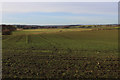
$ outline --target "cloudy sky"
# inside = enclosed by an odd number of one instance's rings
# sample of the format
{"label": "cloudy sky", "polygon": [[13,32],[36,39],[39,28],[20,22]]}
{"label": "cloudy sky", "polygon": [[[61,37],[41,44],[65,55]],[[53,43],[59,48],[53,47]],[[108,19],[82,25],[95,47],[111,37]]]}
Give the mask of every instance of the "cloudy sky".
{"label": "cloudy sky", "polygon": [[18,3],[12,2],[6,2],[2,4],[2,13],[3,11],[2,17],[2,21],[3,23],[14,24],[39,24],[41,25],[56,24],[54,25],[59,24],[117,24],[118,22],[118,18],[117,20],[118,14],[118,3],[116,2],[16,2]]}

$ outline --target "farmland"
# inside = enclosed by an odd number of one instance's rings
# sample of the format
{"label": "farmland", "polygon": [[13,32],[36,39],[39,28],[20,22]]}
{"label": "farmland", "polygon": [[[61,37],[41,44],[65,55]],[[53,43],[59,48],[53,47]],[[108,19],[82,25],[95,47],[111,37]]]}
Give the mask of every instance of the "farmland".
{"label": "farmland", "polygon": [[118,54],[118,31],[117,29],[111,30],[101,30],[81,29],[30,29],[28,30],[14,31],[12,35],[3,35],[2,38],[2,56],[3,68],[3,78],[60,78],[111,78],[119,78],[118,71],[119,73],[119,66],[118,61],[119,63]]}

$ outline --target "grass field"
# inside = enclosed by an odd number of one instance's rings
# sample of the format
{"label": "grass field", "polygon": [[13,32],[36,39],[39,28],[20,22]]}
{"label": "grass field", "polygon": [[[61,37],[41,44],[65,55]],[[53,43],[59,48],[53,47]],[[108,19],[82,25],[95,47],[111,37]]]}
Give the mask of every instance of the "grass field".
{"label": "grass field", "polygon": [[60,78],[110,78],[119,78],[118,71],[119,73],[119,66],[118,61],[119,63],[118,54],[118,30],[105,30],[93,31],[89,29],[82,30],[80,29],[39,29],[37,30],[30,30],[14,31],[12,35],[8,35],[2,36],[3,62],[3,78]]}

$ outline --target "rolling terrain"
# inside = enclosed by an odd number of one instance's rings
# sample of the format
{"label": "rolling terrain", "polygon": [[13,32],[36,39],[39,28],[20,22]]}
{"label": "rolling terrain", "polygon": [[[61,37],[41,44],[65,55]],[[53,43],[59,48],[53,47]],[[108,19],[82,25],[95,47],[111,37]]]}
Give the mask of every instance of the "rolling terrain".
{"label": "rolling terrain", "polygon": [[3,78],[119,78],[118,71],[119,73],[119,66],[118,61],[119,63],[118,52],[118,30],[101,30],[81,29],[32,29],[28,30],[14,31],[12,35],[4,35],[2,36],[2,40],[3,70]]}

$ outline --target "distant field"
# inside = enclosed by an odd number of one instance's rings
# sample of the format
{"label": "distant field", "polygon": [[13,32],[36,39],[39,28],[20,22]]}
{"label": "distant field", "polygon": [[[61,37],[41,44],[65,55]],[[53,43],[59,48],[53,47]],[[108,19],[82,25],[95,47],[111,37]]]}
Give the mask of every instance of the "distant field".
{"label": "distant field", "polygon": [[33,29],[29,30],[14,31],[12,35],[4,35],[2,39],[3,44],[2,49],[3,47],[3,78],[9,78],[7,77],[14,78],[64,78],[118,78],[119,67],[118,62],[119,62],[118,55],[118,30],[105,30],[93,31],[90,29],[34,29],[36,30]]}
{"label": "distant field", "polygon": [[93,29],[86,29],[82,28],[74,29],[76,28],[72,29],[25,29],[17,31],[16,31],[12,34],[20,34],[18,35],[23,34],[36,34],[47,33],[51,33],[62,32],[75,31],[89,31]]}

